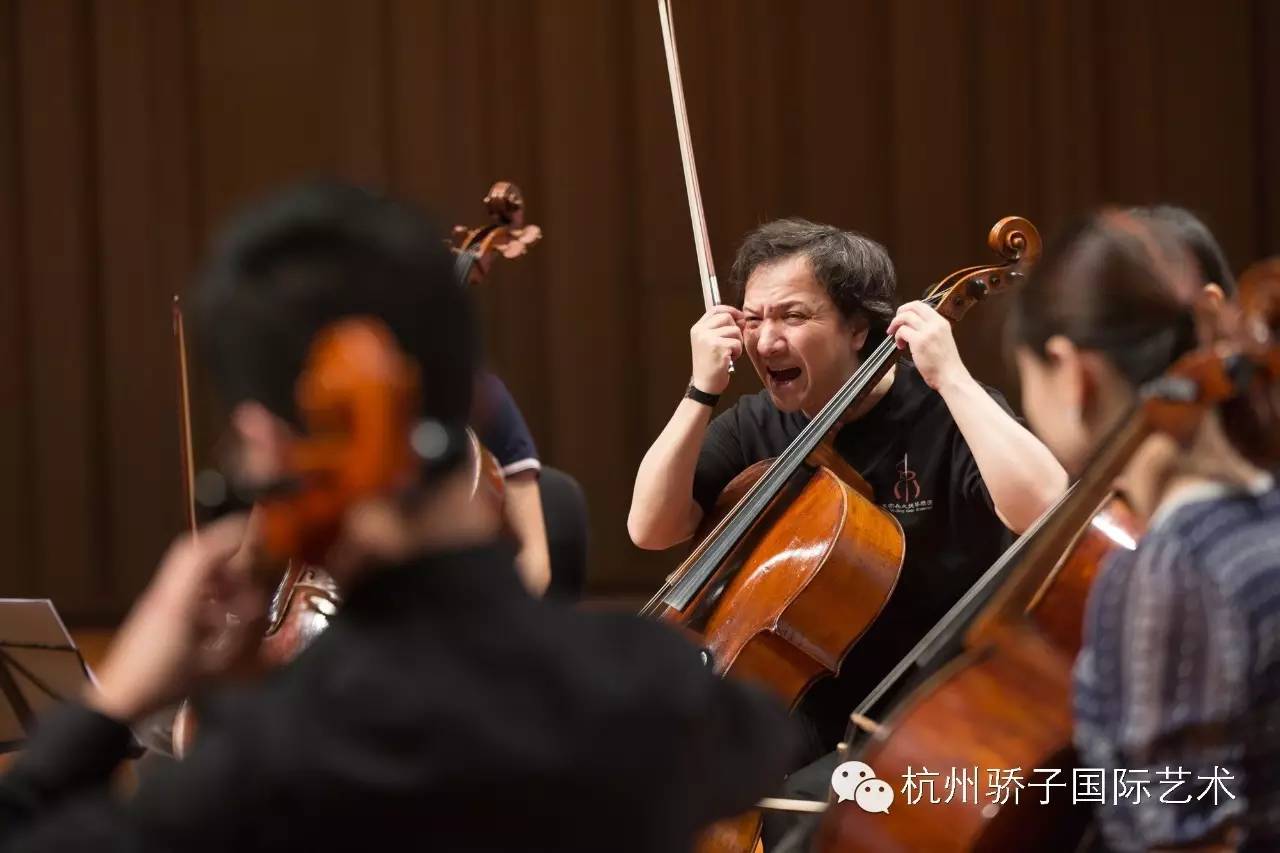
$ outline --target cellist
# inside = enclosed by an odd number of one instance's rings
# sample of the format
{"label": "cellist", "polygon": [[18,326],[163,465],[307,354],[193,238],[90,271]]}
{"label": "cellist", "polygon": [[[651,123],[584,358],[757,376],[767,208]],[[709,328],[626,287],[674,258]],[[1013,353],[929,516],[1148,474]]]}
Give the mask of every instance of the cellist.
{"label": "cellist", "polygon": [[[863,235],[795,218],[764,224],[749,234],[740,247],[729,278],[734,303],[712,307],[691,329],[692,377],[684,398],[644,458],[636,476],[628,527],[633,542],[644,548],[665,548],[690,538],[726,483],[752,463],[778,454],[858,367],[862,357],[890,334],[909,353],[873,391],[837,437],[837,450],[871,485],[878,503],[898,518],[906,537],[906,556],[899,585],[886,608],[846,661],[837,685],[816,686],[802,708],[819,730],[812,754],[833,748],[853,706],[1001,553],[1009,535],[1027,527],[1065,488],[1067,475],[1045,447],[1013,417],[1000,393],[975,382],[959,358],[949,324],[923,302],[910,302],[896,309],[895,269],[884,247]],[[714,406],[730,380],[730,363],[746,353],[766,388],[713,418]],[[818,771],[813,796],[824,798],[827,782]]]}
{"label": "cellist", "polygon": [[[795,740],[775,700],[707,673],[692,647],[667,627],[626,615],[580,612],[534,599],[521,584],[494,505],[471,499],[472,484],[455,445],[469,412],[478,350],[468,295],[452,281],[452,263],[437,232],[412,208],[352,186],[321,184],[289,190],[240,217],[219,242],[201,283],[196,315],[214,378],[229,404],[239,447],[232,474],[260,485],[264,543],[274,541],[272,518],[297,524],[320,515],[321,530],[274,549],[323,563],[344,593],[344,604],[316,642],[262,683],[211,690],[200,736],[186,761],[158,769],[127,802],[111,796],[105,783],[130,742],[126,724],[220,676],[239,643],[252,640],[264,595],[227,563],[243,536],[243,522],[227,519],[177,543],[119,632],[98,674],[98,688],[51,714],[0,783],[0,850],[353,850],[379,840],[436,850],[668,851],[682,849],[704,823],[748,807],[784,769]],[[371,349],[391,369],[358,373],[359,382],[338,381],[321,369],[366,364]],[[331,348],[355,328],[361,359]],[[391,482],[369,477],[385,454],[396,461]],[[336,396],[350,407],[314,406]]]}
{"label": "cellist", "polygon": [[[1280,728],[1280,494],[1272,478],[1249,458],[1217,413],[1209,413],[1187,448],[1161,437],[1148,440],[1126,469],[1122,487],[1149,527],[1135,551],[1118,551],[1103,565],[1089,593],[1083,644],[1074,672],[1075,739],[1081,766],[1104,772],[1104,802],[1096,808],[1106,842],[1111,849],[1276,849],[1280,844]],[[1027,418],[1069,470],[1075,471],[1133,402],[1135,389],[1198,344],[1193,310],[1209,273],[1178,244],[1186,238],[1157,217],[1103,212],[1079,222],[1050,245],[1016,300],[1013,332]]]}

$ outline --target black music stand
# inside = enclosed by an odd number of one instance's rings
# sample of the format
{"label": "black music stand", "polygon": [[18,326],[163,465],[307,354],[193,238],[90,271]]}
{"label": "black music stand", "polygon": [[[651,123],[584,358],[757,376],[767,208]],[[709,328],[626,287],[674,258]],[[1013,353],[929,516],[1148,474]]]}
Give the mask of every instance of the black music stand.
{"label": "black music stand", "polygon": [[0,599],[0,754],[18,749],[29,734],[33,720],[46,709],[68,698],[80,695],[93,678],[61,619],[49,599]]}

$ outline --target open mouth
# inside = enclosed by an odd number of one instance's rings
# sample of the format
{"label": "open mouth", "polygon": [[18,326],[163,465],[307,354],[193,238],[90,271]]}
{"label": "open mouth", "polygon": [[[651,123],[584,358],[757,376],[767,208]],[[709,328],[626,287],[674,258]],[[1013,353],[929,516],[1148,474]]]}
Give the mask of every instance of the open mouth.
{"label": "open mouth", "polygon": [[771,368],[767,368],[767,374],[772,384],[780,388],[785,388],[798,379],[801,373],[801,368],[797,367],[776,370]]}

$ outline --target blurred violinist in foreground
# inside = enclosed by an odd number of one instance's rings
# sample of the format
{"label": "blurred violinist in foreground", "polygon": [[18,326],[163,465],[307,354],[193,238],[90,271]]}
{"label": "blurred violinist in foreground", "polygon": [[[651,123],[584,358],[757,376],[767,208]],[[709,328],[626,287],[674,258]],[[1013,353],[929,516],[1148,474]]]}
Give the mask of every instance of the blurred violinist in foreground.
{"label": "blurred violinist in foreground", "polygon": [[[258,683],[209,689],[259,636],[265,593],[230,557],[243,546],[244,522],[229,518],[175,544],[121,630],[98,675],[99,690],[53,712],[0,783],[0,850],[358,850],[376,836],[436,850],[674,851],[687,848],[699,827],[750,806],[793,761],[794,738],[782,708],[749,688],[717,678],[702,666],[694,648],[662,625],[619,615],[584,613],[537,601],[521,585],[496,505],[478,498],[465,435],[478,355],[467,294],[452,279],[452,262],[438,234],[411,208],[343,185],[314,185],[287,192],[241,217],[221,240],[201,282],[196,317],[211,371],[229,405],[239,448],[232,478],[259,486],[263,549],[321,561],[344,593],[344,605],[323,634],[295,660]],[[129,723],[204,687],[201,735],[185,762],[161,768],[128,801],[112,797],[105,783],[130,744]]]}
{"label": "blurred violinist in foreground", "polygon": [[[1105,770],[1106,803],[1097,808],[1105,842],[1111,849],[1276,849],[1280,842],[1280,781],[1275,771],[1280,754],[1280,657],[1280,492],[1265,471],[1269,453],[1254,438],[1277,434],[1264,406],[1243,411],[1238,403],[1232,419],[1210,411],[1187,447],[1167,437],[1153,437],[1137,452],[1120,485],[1149,528],[1135,551],[1116,550],[1091,588],[1074,688],[1075,739],[1082,767]],[[1195,313],[1208,274],[1183,250],[1182,235],[1155,216],[1102,213],[1082,221],[1048,248],[1017,298],[1013,333],[1027,417],[1068,470],[1079,473],[1093,450],[1133,406],[1141,389],[1206,337]],[[1128,795],[1112,789],[1123,782]]]}

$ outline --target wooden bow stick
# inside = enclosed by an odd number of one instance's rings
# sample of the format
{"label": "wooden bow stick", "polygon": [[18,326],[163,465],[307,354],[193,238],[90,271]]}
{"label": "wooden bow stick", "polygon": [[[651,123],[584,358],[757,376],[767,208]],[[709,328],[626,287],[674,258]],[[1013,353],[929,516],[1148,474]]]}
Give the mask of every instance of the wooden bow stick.
{"label": "wooden bow stick", "polygon": [[714,266],[697,175],[673,27],[673,18],[670,0],[657,0],[669,79],[694,239],[700,273],[705,310],[709,310],[721,302]]}
{"label": "wooden bow stick", "polygon": [[197,525],[194,492],[195,475],[191,423],[189,374],[184,322],[180,298],[176,293],[173,298],[173,328],[177,353],[179,412],[179,429],[184,510],[187,517],[188,528],[193,538],[197,536]]}

